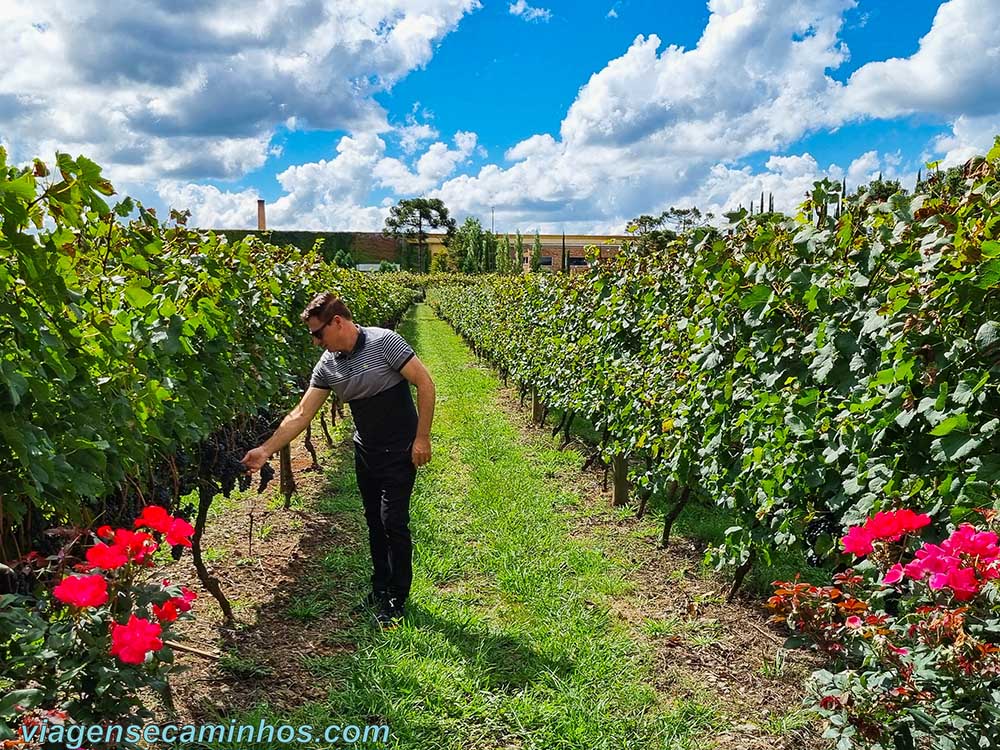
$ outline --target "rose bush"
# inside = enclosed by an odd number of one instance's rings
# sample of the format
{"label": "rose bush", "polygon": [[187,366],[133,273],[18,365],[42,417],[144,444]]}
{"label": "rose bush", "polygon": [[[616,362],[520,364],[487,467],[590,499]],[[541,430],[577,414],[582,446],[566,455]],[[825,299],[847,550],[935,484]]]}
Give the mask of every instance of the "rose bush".
{"label": "rose bush", "polygon": [[154,554],[162,543],[190,547],[194,529],[183,519],[172,517],[163,507],[147,506],[135,521],[134,529],[101,527],[95,532],[74,532],[65,546],[49,558],[31,552],[13,565],[12,570],[33,583],[30,593],[0,595],[0,663],[4,664],[0,687],[0,740],[19,742],[19,730],[44,717],[57,716],[69,722],[86,723],[137,721],[151,715],[138,696],[145,687],[164,694],[174,654],[167,643],[173,623],[192,609],[195,592],[155,576]]}
{"label": "rose bush", "polygon": [[798,581],[778,582],[769,603],[776,621],[785,622],[794,634],[787,645],[815,647],[834,658],[831,669],[815,672],[810,685],[818,712],[829,721],[826,736],[837,740],[839,748],[932,748],[943,750],[992,747],[1000,733],[1000,592],[995,582],[1000,576],[1000,548],[996,531],[982,526],[992,522],[994,511],[982,511],[982,524],[961,523],[939,542],[923,541],[917,535],[932,530],[930,516],[904,509],[877,513],[861,525],[850,528],[840,542],[845,552],[857,558],[854,567],[835,576],[832,586],[818,586]]}

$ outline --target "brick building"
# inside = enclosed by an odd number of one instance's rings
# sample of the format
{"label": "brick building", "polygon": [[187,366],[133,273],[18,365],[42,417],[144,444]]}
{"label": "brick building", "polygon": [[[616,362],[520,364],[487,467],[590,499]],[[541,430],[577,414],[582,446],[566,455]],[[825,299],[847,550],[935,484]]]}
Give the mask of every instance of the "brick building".
{"label": "brick building", "polygon": [[[568,257],[569,272],[586,269],[588,265],[585,249],[590,246],[597,246],[601,258],[612,256],[619,251],[623,242],[631,238],[626,235],[583,235],[541,234],[539,238],[541,245],[541,270],[559,271],[563,270],[563,258]],[[521,261],[522,268],[528,270],[530,266],[534,235],[521,235],[524,252]],[[442,234],[432,234],[427,237],[427,244],[432,256],[445,251]],[[516,240],[516,234],[507,234],[513,252]]]}
{"label": "brick building", "polygon": [[[331,259],[338,250],[348,250],[358,264],[376,266],[382,259],[398,265],[402,260],[402,243],[391,237],[386,237],[377,232],[323,232],[280,230],[213,230],[228,236],[230,240],[237,240],[249,234],[257,234],[278,245],[290,244],[306,250],[311,249],[318,239],[323,239],[323,254]],[[566,235],[544,234],[539,237],[541,244],[541,270],[563,271],[563,258],[568,257],[569,273],[588,268],[585,247],[596,246],[601,257],[607,257],[618,252],[623,241],[630,238],[625,235]],[[444,234],[428,234],[426,244],[431,256],[445,252]],[[521,263],[525,270],[529,269],[534,238],[534,234],[522,235],[524,251]],[[509,238],[512,252],[515,245],[516,235],[510,233]]]}

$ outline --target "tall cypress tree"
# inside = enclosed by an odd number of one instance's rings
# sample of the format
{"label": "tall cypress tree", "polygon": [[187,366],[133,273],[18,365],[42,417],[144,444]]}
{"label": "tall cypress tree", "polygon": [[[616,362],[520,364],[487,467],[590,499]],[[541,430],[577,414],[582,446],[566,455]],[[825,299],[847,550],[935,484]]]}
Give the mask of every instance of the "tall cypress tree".
{"label": "tall cypress tree", "polygon": [[516,267],[513,259],[511,256],[511,245],[509,235],[505,233],[501,236],[500,246],[497,256],[497,271],[501,274],[508,275],[514,272]]}

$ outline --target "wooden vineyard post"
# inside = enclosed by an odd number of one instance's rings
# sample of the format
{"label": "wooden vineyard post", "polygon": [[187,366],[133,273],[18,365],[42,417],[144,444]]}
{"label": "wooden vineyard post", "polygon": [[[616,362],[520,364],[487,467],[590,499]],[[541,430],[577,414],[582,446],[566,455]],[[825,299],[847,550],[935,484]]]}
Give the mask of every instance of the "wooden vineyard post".
{"label": "wooden vineyard post", "polygon": [[536,388],[531,388],[531,405],[532,421],[537,424],[541,422],[543,406],[540,400]]}
{"label": "wooden vineyard post", "polygon": [[[295,492],[296,488],[292,472],[291,461],[291,453],[290,446],[286,446],[279,451],[280,475],[280,491],[283,495],[285,499],[284,508],[290,508],[290,497]],[[266,222],[265,201],[258,198],[257,205],[258,231],[266,231]]]}
{"label": "wooden vineyard post", "polygon": [[614,456],[612,460],[613,476],[614,480],[613,489],[613,505],[616,507],[621,507],[628,504],[629,489],[627,475],[627,461],[623,455],[619,454]]}
{"label": "wooden vineyard post", "polygon": [[291,495],[296,491],[296,487],[292,471],[291,460],[291,451],[289,446],[282,448],[279,455],[280,459],[280,490],[285,499],[284,507],[289,509]]}

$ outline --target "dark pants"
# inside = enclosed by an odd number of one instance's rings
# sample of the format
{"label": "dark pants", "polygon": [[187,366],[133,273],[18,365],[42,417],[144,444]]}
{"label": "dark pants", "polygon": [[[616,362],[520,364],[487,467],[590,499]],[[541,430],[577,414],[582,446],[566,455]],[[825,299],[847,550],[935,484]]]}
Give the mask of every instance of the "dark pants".
{"label": "dark pants", "polygon": [[409,526],[409,503],[416,475],[410,450],[396,451],[369,451],[355,444],[355,459],[357,483],[363,500],[368,530],[373,569],[371,582],[373,590],[386,592],[401,605],[409,593],[412,580],[412,542]]}

